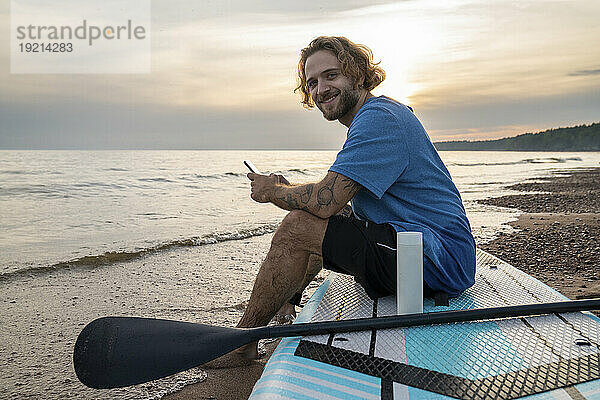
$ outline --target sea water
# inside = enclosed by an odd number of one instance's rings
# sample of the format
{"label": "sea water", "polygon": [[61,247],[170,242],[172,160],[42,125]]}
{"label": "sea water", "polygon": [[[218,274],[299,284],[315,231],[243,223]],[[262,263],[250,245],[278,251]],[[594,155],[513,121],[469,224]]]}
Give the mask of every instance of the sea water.
{"label": "sea water", "polygon": [[[105,315],[138,315],[231,325],[237,320],[248,297],[254,275],[268,245],[267,239],[286,213],[273,205],[254,203],[249,196],[249,183],[242,160],[249,159],[262,171],[283,174],[289,181],[299,183],[320,180],[335,158],[336,151],[0,151],[0,289],[3,294],[3,311],[0,315],[0,398],[157,398],[203,378],[203,372],[197,369],[148,384],[110,391],[98,391],[85,388],[76,380],[71,363],[72,346],[81,328],[92,319]],[[529,179],[540,179],[556,171],[599,166],[600,153],[465,152],[440,152],[460,192],[477,242],[482,243],[511,228],[504,224],[516,218],[518,211],[481,205],[476,200],[513,193],[505,186]]]}

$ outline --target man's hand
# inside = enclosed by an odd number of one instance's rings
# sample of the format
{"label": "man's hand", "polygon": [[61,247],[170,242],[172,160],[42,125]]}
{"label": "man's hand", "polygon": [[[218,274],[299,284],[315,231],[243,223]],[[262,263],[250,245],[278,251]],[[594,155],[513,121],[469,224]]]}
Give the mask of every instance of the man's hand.
{"label": "man's hand", "polygon": [[280,184],[287,185],[291,185],[284,176],[275,174],[278,178],[278,183]]}
{"label": "man's hand", "polygon": [[271,201],[276,185],[289,185],[289,182],[281,175],[271,174],[267,176],[248,172],[247,177],[252,181],[251,186],[251,198],[260,203],[266,203]]}

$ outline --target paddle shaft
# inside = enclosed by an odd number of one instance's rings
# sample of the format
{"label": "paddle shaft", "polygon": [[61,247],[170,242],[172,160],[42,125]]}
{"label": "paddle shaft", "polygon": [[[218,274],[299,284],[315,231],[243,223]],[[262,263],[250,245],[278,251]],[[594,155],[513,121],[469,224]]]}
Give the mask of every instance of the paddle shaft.
{"label": "paddle shaft", "polygon": [[511,306],[477,309],[401,315],[382,317],[294,324],[290,325],[255,328],[261,330],[259,336],[263,338],[314,335],[370,330],[375,329],[385,329],[423,325],[465,322],[492,319],[521,317],[534,315],[586,311],[600,309],[600,299],[588,299],[571,301],[537,304]]}

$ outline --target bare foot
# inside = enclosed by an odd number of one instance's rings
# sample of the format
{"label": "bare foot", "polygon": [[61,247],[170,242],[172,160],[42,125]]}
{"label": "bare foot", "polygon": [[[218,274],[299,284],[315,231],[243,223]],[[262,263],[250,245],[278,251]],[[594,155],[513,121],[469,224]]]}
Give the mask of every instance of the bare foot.
{"label": "bare foot", "polygon": [[294,321],[296,317],[296,313],[295,306],[291,304],[285,303],[276,314],[273,319],[279,324],[285,324],[290,323]]}
{"label": "bare foot", "polygon": [[201,365],[201,368],[208,369],[217,369],[230,368],[250,365],[251,364],[260,357],[257,347],[257,343],[251,343],[228,353],[216,359]]}

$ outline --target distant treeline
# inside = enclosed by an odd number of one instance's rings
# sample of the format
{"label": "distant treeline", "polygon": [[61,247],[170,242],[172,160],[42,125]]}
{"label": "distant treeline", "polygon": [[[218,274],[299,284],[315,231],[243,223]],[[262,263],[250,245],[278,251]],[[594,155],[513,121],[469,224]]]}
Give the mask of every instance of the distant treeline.
{"label": "distant treeline", "polygon": [[494,140],[474,141],[453,141],[439,142],[433,143],[438,150],[491,150],[514,151],[600,151],[600,122],[589,125],[583,125],[572,127],[551,129],[537,133],[527,133],[516,136]]}

